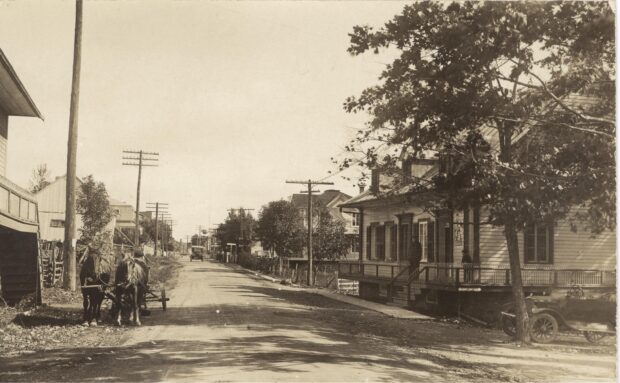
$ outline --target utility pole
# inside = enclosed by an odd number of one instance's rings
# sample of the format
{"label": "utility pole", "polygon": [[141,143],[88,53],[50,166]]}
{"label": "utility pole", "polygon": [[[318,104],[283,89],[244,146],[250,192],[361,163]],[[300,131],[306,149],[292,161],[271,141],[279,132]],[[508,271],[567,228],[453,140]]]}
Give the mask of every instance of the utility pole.
{"label": "utility pole", "polygon": [[307,282],[308,286],[312,286],[313,276],[313,266],[312,243],[312,201],[313,185],[333,185],[333,182],[315,181],[310,180],[304,181],[291,181],[287,180],[286,183],[295,184],[302,184],[307,185],[307,192],[308,196],[307,209],[308,240],[307,244],[308,260],[308,267]]}
{"label": "utility pole", "polygon": [[127,160],[132,162],[123,162],[123,165],[134,166],[138,166],[138,173],[137,190],[136,201],[135,222],[134,245],[134,252],[139,248],[139,238],[140,232],[139,228],[140,224],[139,216],[140,206],[140,196],[141,178],[142,168],[147,166],[156,167],[158,159],[159,153],[149,152],[145,152],[142,150],[136,151],[128,150],[124,150],[122,159]]}
{"label": "utility pole", "polygon": [[79,97],[81,58],[82,12],[83,4],[82,0],[76,0],[75,30],[74,33],[74,49],[72,83],[70,105],[70,111],[68,140],[66,188],[65,228],[63,250],[63,287],[68,290],[75,291],[76,287],[76,261],[75,246],[76,244],[75,233],[76,200],[75,202],[77,147],[78,125]]}
{"label": "utility pole", "polygon": [[155,243],[154,256],[157,256],[158,250],[158,241],[159,221],[159,215],[160,211],[167,212],[168,207],[168,203],[157,202],[153,203],[151,202],[147,202],[147,209],[152,212],[154,207],[155,211]]}

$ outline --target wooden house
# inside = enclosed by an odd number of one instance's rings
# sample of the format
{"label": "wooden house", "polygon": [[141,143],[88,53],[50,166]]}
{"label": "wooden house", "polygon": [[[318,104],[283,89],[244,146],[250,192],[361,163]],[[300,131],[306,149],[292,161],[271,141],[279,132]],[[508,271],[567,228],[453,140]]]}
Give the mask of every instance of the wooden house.
{"label": "wooden house", "polygon": [[10,304],[18,301],[26,295],[35,294],[36,300],[40,303],[40,282],[38,270],[38,221],[37,202],[33,195],[6,178],[7,153],[9,120],[9,116],[22,116],[43,118],[3,52],[0,49],[0,278],[2,298]]}
{"label": "wooden house", "polygon": [[[57,177],[35,194],[39,209],[40,239],[46,242],[64,242],[65,224],[66,196],[66,175]],[[76,221],[74,239],[79,237],[79,230],[82,226],[82,222],[81,215],[76,213]],[[80,193],[82,181],[76,177],[76,193]]]}
{"label": "wooden house", "polygon": [[[393,193],[388,197],[378,197],[376,191],[382,180],[381,175],[374,173],[373,184],[369,190],[345,202],[340,206],[359,209],[360,214],[359,237],[361,250],[357,261],[348,260],[339,262],[339,277],[359,281],[360,296],[368,299],[392,301],[403,306],[419,306],[440,311],[463,311],[489,322],[495,320],[499,304],[510,299],[511,279],[508,252],[503,228],[486,224],[487,211],[484,206],[468,208],[464,210],[429,210],[424,208],[423,198],[434,198],[423,193]],[[518,234],[523,283],[526,294],[547,294],[553,290],[566,289],[576,286],[586,289],[614,290],[616,285],[616,234],[608,231],[595,236],[585,231],[572,231],[569,222],[564,221],[531,225]],[[429,179],[440,171],[438,159],[413,161],[406,170],[418,177]],[[419,241],[422,248],[422,262],[417,270],[411,270],[409,258],[413,241]],[[462,263],[464,251],[470,255],[471,262]]]}

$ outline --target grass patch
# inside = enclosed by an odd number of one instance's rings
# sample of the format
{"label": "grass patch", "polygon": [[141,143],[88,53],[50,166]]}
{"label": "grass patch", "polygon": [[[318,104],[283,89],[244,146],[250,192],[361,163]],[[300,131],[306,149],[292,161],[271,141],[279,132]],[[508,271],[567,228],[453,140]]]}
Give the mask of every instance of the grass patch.
{"label": "grass patch", "polygon": [[176,286],[178,279],[178,275],[182,265],[178,257],[171,256],[165,257],[146,256],[149,267],[149,285],[152,287],[157,286],[164,287],[167,289],[171,289]]}

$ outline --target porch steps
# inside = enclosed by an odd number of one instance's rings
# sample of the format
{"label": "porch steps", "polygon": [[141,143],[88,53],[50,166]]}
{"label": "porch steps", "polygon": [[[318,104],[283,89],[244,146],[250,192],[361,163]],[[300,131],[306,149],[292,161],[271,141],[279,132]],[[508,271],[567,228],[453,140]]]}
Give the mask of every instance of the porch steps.
{"label": "porch steps", "polygon": [[[397,285],[392,287],[392,293],[391,300],[390,304],[396,306],[406,308],[410,306],[407,295],[407,286],[399,286]],[[410,298],[413,299],[413,296]]]}

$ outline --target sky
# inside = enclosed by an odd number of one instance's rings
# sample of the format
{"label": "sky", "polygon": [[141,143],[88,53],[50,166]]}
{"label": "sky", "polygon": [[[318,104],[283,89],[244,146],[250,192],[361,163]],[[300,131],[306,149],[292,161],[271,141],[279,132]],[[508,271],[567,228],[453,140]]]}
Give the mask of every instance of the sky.
{"label": "sky", "polygon": [[[104,183],[111,197],[136,205],[137,167],[122,166],[122,150],[142,150],[159,153],[159,166],[143,169],[140,209],[145,211],[145,202],[166,202],[175,224],[175,237],[180,238],[196,233],[198,227],[211,228],[225,219],[229,208],[247,207],[258,210],[269,201],[285,198],[300,191],[304,186],[285,184],[288,179],[321,179],[336,169],[329,158],[339,155],[356,130],[363,127],[369,116],[347,114],[342,106],[345,99],[376,83],[387,59],[370,54],[355,58],[346,52],[353,25],[380,26],[402,10],[405,2],[388,1],[161,1],[84,1],[82,59],[78,131],[78,176],[92,175]],[[0,0],[0,46],[46,119],[10,117],[7,177],[27,188],[32,170],[39,164],[47,164],[53,177],[65,174],[73,50],[75,6],[73,1],[22,1]],[[338,174],[328,179],[336,184],[332,187],[354,196],[358,192],[353,181],[346,181]]]}

